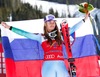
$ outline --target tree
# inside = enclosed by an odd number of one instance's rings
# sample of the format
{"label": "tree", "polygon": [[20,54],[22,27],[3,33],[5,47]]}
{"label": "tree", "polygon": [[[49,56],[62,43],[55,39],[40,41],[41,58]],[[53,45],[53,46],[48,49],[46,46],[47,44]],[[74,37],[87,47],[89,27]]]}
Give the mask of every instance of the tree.
{"label": "tree", "polygon": [[54,15],[55,14],[53,8],[50,8],[49,10],[49,14],[53,14]]}
{"label": "tree", "polygon": [[14,18],[12,19],[17,20],[25,20],[34,19],[43,18],[45,14],[43,14],[42,9],[41,11],[42,7],[41,5],[38,9],[38,6],[36,5],[35,4],[33,8],[29,3],[23,3],[25,4],[21,4],[23,5],[19,8],[14,12],[13,11],[13,16]]}
{"label": "tree", "polygon": [[54,15],[56,16],[54,17],[58,17],[58,12],[57,9]]}
{"label": "tree", "polygon": [[0,0],[0,15],[1,17],[0,18],[5,21],[9,20],[7,19],[9,15],[19,7],[20,7],[21,3],[21,1],[19,0]]}
{"label": "tree", "polygon": [[13,16],[14,18],[12,19],[17,20],[21,20],[32,19],[34,17],[33,14],[34,11],[32,7],[29,3],[25,3],[23,4],[22,4],[20,8],[18,8],[14,13],[13,11]]}

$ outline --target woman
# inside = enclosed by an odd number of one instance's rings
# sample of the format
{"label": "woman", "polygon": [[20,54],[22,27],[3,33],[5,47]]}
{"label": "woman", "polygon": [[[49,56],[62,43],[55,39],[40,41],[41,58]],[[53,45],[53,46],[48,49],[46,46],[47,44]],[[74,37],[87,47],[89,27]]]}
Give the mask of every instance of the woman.
{"label": "woman", "polygon": [[[44,51],[44,61],[42,69],[42,77],[70,77],[68,72],[64,63],[64,59],[62,51],[62,44],[63,44],[62,42],[61,35],[59,31],[56,23],[55,16],[51,14],[50,15],[46,15],[44,19],[44,34],[42,35],[40,34],[36,35],[32,33],[27,32],[22,30],[8,25],[4,22],[1,22],[2,26],[5,26],[3,27],[7,28],[12,31],[16,33],[26,37],[30,39],[32,39],[38,41],[41,45]],[[70,34],[73,33],[73,32],[76,28],[77,27],[83,23],[84,23],[84,22],[86,19],[88,15],[86,15],[85,19],[82,20],[78,23],[72,28],[70,30]]]}

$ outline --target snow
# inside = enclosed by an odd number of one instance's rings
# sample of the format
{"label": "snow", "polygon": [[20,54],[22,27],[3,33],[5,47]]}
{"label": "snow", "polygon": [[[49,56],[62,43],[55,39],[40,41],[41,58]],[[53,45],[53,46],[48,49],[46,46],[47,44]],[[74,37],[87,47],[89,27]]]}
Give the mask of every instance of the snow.
{"label": "snow", "polygon": [[[62,14],[62,13],[67,16],[68,15],[68,11],[67,6],[66,4],[62,4],[51,2],[38,0],[22,0],[23,3],[30,3],[31,6],[32,4],[33,8],[35,4],[36,5],[39,7],[42,6],[42,10],[43,12],[47,12],[48,13],[50,8],[53,8],[55,13],[56,9],[57,10],[60,17]],[[77,7],[76,5],[75,5],[69,5],[69,10],[72,16],[77,10],[76,11]]]}

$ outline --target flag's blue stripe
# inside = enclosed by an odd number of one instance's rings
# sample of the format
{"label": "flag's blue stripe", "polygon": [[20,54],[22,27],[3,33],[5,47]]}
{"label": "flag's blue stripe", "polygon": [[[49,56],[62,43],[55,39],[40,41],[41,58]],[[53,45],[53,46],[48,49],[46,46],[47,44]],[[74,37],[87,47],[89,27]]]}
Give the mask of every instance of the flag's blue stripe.
{"label": "flag's blue stripe", "polygon": [[73,55],[73,57],[81,57],[88,56],[97,55],[96,49],[96,45],[94,41],[94,35],[85,35],[87,36],[77,38],[74,43],[72,47]]}
{"label": "flag's blue stripe", "polygon": [[[30,60],[43,59],[43,53],[44,55],[43,50],[44,49],[42,49],[40,44],[36,41],[28,39],[16,39],[9,44],[10,43],[6,41],[10,41],[6,38],[8,37],[3,37],[3,45],[5,49],[5,57],[8,58],[12,58],[16,61],[21,60]],[[93,35],[87,35],[83,37],[80,37],[76,38],[74,43],[72,47],[73,58],[74,57],[76,58],[81,57],[95,55],[96,55],[96,49],[94,41]],[[64,57],[66,57],[66,52],[64,47]],[[10,47],[11,45],[11,49]],[[12,52],[11,50],[12,48]]]}
{"label": "flag's blue stripe", "polygon": [[29,59],[27,60],[38,59],[43,59],[43,51],[40,44],[39,43],[39,42],[33,40],[27,39],[15,39],[15,40],[11,42],[12,51],[14,56],[14,59],[17,60],[26,60]]}
{"label": "flag's blue stripe", "polygon": [[12,52],[12,51],[8,37],[2,37],[2,43],[4,51],[4,55],[6,58],[10,58],[14,59]]}
{"label": "flag's blue stripe", "polygon": [[[78,58],[82,57],[89,56],[97,55],[96,45],[94,39],[95,41],[94,36],[95,35],[90,34],[92,35],[88,35],[81,37],[77,37],[75,40],[74,44],[72,46],[72,53],[74,58]],[[65,46],[63,46],[63,53],[65,58],[67,58],[67,56]]]}

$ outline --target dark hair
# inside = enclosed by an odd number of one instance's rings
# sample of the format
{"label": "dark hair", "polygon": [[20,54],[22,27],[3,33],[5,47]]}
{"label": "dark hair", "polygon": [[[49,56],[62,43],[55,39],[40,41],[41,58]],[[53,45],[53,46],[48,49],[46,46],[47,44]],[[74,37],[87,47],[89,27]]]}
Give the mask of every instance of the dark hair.
{"label": "dark hair", "polygon": [[[57,30],[56,34],[57,32],[57,37],[56,35],[55,39],[59,46],[60,45],[62,44],[61,33],[59,31],[57,24],[55,22],[55,26],[56,25],[54,30],[52,31]],[[48,42],[48,44],[49,42],[51,46],[52,44],[52,40],[48,34],[46,27],[47,24],[44,22],[44,35]]]}

